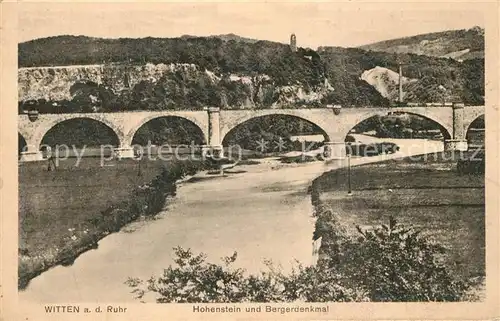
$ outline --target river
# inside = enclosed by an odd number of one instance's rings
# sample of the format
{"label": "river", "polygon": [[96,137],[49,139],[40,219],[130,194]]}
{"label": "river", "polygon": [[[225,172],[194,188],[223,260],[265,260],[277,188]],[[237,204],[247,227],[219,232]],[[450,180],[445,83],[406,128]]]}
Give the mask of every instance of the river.
{"label": "river", "polygon": [[[272,159],[265,159],[258,165],[247,165],[235,167],[226,177],[215,177],[198,174],[189,182],[181,183],[177,195],[170,203],[165,211],[158,215],[158,219],[132,223],[125,227],[119,232],[110,235],[101,240],[97,249],[84,253],[69,267],[57,266],[43,273],[31,281],[26,290],[19,292],[20,301],[36,303],[107,302],[131,302],[135,300],[128,287],[124,283],[129,276],[145,279],[160,273],[173,262],[173,248],[179,246],[192,249],[194,253],[205,252],[210,262],[221,262],[219,258],[239,252],[234,266],[244,268],[251,274],[265,268],[264,260],[270,259],[276,264],[281,265],[284,271],[289,271],[296,260],[306,265],[313,263],[311,239],[314,227],[311,202],[307,190],[312,180],[326,171],[345,165],[341,160],[327,164],[320,162],[291,165],[283,165]],[[353,165],[389,158],[420,154],[443,150],[441,141],[391,139],[402,148],[394,155],[352,159]],[[358,140],[364,141],[365,137],[359,136]]]}

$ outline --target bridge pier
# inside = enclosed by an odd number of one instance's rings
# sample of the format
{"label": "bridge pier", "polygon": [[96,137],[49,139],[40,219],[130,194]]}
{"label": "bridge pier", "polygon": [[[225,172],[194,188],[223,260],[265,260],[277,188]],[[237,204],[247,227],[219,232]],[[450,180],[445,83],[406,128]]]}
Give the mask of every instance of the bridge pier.
{"label": "bridge pier", "polygon": [[453,139],[445,140],[444,145],[444,151],[468,151],[468,144],[465,136],[464,119],[464,103],[453,103]]}
{"label": "bridge pier", "polygon": [[220,158],[223,157],[223,147],[222,145],[216,146],[205,145],[203,146],[202,147],[202,156],[204,157],[208,157],[206,156],[210,155],[216,158]]}
{"label": "bridge pier", "polygon": [[113,152],[116,158],[121,159],[130,158],[134,158],[135,156],[134,150],[133,147],[129,146],[122,146],[118,148],[114,148]]}
{"label": "bridge pier", "polygon": [[220,135],[220,108],[218,107],[208,107],[206,109],[208,113],[209,126],[208,131],[209,135],[208,140],[208,145],[213,146],[221,146]]}
{"label": "bridge pier", "polygon": [[223,148],[220,136],[220,107],[208,107],[204,109],[208,112],[208,145],[202,146],[202,154],[205,158],[209,153],[214,157],[219,158],[223,156]]}
{"label": "bridge pier", "polygon": [[28,162],[41,161],[45,159],[44,154],[40,149],[40,144],[37,140],[33,138],[33,136],[26,135],[22,137],[26,140],[26,144],[20,154],[20,157],[19,162]]}
{"label": "bridge pier", "polygon": [[467,151],[468,149],[468,144],[467,140],[457,139],[451,139],[449,140],[445,140],[444,145],[444,150],[447,151]]}
{"label": "bridge pier", "polygon": [[323,157],[327,160],[340,159],[344,159],[346,156],[346,146],[345,142],[331,142],[329,141],[324,143]]}

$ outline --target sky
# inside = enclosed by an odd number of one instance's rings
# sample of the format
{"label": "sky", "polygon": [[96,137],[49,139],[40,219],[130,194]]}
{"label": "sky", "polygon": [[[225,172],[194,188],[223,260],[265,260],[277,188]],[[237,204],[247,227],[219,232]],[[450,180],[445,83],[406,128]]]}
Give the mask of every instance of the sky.
{"label": "sky", "polygon": [[288,42],[291,33],[296,33],[299,47],[317,48],[324,45],[352,47],[385,40],[431,32],[455,29],[466,29],[476,26],[484,27],[483,7],[479,4],[454,3],[412,3],[341,1],[343,2],[270,2],[250,3],[246,2],[230,3],[153,3],[25,3],[18,3],[18,41],[22,42],[38,38],[61,35],[82,35],[105,38],[176,37],[186,34],[200,36],[233,33],[241,36],[271,41]]}

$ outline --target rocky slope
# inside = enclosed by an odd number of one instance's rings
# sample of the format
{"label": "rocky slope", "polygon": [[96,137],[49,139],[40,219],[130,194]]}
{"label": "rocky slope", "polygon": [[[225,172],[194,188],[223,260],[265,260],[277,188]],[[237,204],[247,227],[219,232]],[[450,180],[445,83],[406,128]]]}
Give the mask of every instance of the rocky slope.
{"label": "rocky slope", "polygon": [[[403,101],[415,103],[426,103],[430,102],[437,103],[459,101],[461,98],[455,95],[457,90],[451,86],[447,87],[443,84],[429,83],[427,78],[418,79],[402,77],[403,89]],[[361,76],[361,79],[373,86],[382,96],[394,102],[399,101],[399,74],[392,70],[378,66],[377,67],[364,71]],[[424,94],[427,99],[422,101]]]}
{"label": "rocky slope", "polygon": [[178,108],[199,109],[205,106],[223,106],[227,108],[253,108],[263,106],[277,108],[303,104],[309,105],[319,103],[335,89],[325,78],[322,84],[312,87],[306,84],[276,85],[273,79],[266,74],[247,75],[218,73],[202,69],[194,64],[178,64],[112,65],[92,65],[20,68],[18,72],[18,97],[21,102],[47,101],[55,105],[70,101],[77,102],[86,102],[97,111],[109,106],[111,95],[117,104],[120,100],[125,108],[129,101],[131,110],[138,105],[139,109],[163,109]]}
{"label": "rocky slope", "polygon": [[47,67],[20,68],[18,72],[18,97],[20,101],[44,99],[54,101],[67,100],[71,100],[75,93],[74,89],[76,84],[92,82],[98,85],[105,84],[111,88],[114,92],[120,92],[124,90],[129,90],[142,81],[146,81],[155,82],[163,76],[173,72],[179,72],[187,74],[191,72],[196,72],[196,66],[189,64],[174,64],[166,65],[164,64],[158,65],[147,64],[143,66],[117,66],[91,65]]}
{"label": "rocky slope", "polygon": [[[365,81],[374,87],[383,97],[387,98],[392,101],[397,101],[399,97],[399,74],[387,68],[377,66],[377,67],[364,71],[361,76],[361,79]],[[410,79],[406,77],[402,77],[403,89],[408,89],[410,83],[414,83],[418,81],[417,79]],[[405,98],[405,95],[402,97]]]}

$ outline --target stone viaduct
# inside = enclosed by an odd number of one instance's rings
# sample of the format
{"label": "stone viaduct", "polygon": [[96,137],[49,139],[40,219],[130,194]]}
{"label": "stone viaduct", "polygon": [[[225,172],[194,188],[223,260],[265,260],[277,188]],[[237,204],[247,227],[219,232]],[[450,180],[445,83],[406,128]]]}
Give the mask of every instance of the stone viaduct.
{"label": "stone viaduct", "polygon": [[57,114],[40,114],[36,120],[24,114],[18,116],[18,130],[27,143],[27,149],[21,153],[21,161],[34,161],[43,159],[40,148],[43,137],[53,126],[67,120],[81,118],[96,120],[111,128],[117,135],[120,145],[114,150],[117,157],[127,158],[133,156],[132,140],[138,129],[149,121],[161,117],[173,116],[183,118],[197,125],[203,134],[207,148],[221,150],[224,137],[237,126],[251,119],[268,115],[288,115],[298,117],[308,121],[320,127],[325,132],[325,151],[331,157],[345,157],[345,137],[353,127],[362,121],[376,115],[386,115],[391,112],[398,112],[418,115],[436,122],[441,126],[445,140],[445,150],[467,150],[466,133],[471,123],[486,112],[484,106],[465,106],[459,102],[450,106],[373,107],[349,108],[341,108],[337,106],[324,108],[294,109],[263,109],[241,110],[226,110],[210,107],[200,111],[139,111],[108,113],[79,113]]}

